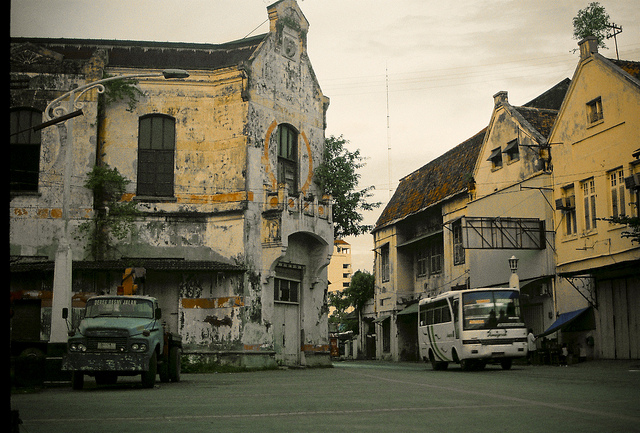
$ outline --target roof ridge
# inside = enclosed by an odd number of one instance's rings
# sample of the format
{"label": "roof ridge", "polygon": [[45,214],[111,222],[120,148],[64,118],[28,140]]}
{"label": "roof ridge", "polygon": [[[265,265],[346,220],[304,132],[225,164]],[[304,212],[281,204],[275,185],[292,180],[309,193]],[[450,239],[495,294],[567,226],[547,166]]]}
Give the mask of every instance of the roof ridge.
{"label": "roof ridge", "polygon": [[186,48],[193,47],[207,49],[232,45],[252,44],[256,41],[264,39],[268,33],[258,35],[220,43],[189,42],[171,41],[135,40],[125,39],[104,39],[82,38],[57,38],[27,37],[10,37],[10,43],[30,42],[35,44],[42,43],[50,44],[87,45],[93,44],[103,46],[122,47],[131,46],[129,47],[178,48]]}

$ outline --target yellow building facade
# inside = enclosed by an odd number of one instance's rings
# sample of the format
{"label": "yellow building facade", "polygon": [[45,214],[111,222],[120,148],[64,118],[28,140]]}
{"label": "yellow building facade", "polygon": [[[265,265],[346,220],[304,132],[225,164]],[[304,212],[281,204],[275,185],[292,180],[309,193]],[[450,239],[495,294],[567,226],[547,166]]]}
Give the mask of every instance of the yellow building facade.
{"label": "yellow building facade", "polygon": [[610,217],[624,216],[638,217],[638,186],[637,177],[640,170],[638,155],[640,131],[640,98],[639,63],[607,59],[598,53],[597,42],[593,37],[580,42],[580,60],[550,137],[554,184],[555,215],[557,232],[556,240],[557,274],[568,281],[582,297],[581,302],[570,301],[558,293],[558,313],[566,313],[591,306],[595,314],[595,330],[590,333],[566,333],[566,340],[575,347],[590,347],[594,356],[603,358],[636,359],[640,357],[638,312],[640,308],[640,279],[637,274],[640,263],[640,244],[622,235],[629,227],[607,221]]}

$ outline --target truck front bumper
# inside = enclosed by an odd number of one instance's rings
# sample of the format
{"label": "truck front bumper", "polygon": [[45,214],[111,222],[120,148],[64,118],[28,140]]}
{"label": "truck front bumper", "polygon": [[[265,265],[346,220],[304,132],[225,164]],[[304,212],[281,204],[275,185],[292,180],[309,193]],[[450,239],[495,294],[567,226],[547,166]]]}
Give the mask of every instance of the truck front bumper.
{"label": "truck front bumper", "polygon": [[68,353],[63,356],[62,370],[69,371],[78,371],[93,372],[97,371],[128,372],[140,372],[149,370],[149,354],[143,353],[139,354],[135,353],[115,354],[111,353]]}

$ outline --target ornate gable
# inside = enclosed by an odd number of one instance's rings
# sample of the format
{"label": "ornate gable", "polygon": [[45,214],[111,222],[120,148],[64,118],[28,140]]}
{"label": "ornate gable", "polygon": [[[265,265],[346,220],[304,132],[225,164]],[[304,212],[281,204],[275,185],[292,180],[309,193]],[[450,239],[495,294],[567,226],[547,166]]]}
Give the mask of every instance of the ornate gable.
{"label": "ornate gable", "polygon": [[16,46],[11,47],[10,56],[10,61],[12,65],[21,65],[25,66],[36,65],[49,65],[58,64],[62,62],[65,57],[61,54],[56,52],[36,45],[28,42],[15,45]]}

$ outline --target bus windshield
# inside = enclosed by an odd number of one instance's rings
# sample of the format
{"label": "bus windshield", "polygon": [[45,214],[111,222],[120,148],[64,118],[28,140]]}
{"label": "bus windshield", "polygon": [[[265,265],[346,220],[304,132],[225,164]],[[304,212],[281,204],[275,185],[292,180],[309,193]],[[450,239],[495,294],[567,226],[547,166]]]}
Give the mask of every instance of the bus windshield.
{"label": "bus windshield", "polygon": [[510,327],[523,327],[524,325],[521,318],[519,300],[519,292],[511,290],[497,290],[493,291],[488,291],[468,292],[463,294],[463,318],[465,330],[486,329]]}
{"label": "bus windshield", "polygon": [[144,299],[134,299],[123,297],[115,297],[113,298],[107,298],[91,299],[87,301],[85,317],[90,318],[111,316],[118,317],[154,318],[153,305],[151,301]]}

